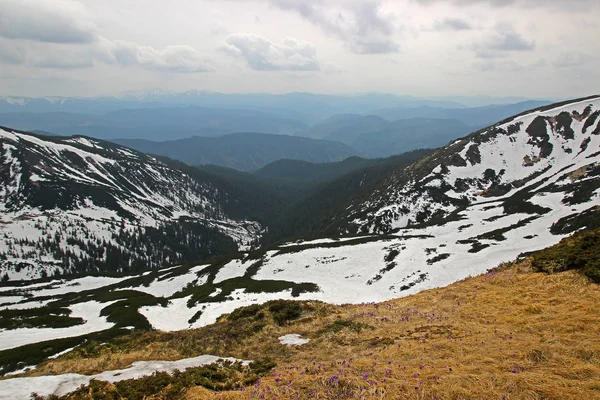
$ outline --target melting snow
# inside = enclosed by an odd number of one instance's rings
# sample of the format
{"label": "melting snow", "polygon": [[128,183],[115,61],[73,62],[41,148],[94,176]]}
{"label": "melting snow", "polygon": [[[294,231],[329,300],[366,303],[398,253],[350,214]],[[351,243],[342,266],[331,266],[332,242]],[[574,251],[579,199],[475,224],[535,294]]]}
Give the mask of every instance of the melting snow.
{"label": "melting snow", "polygon": [[286,334],[288,335],[283,335],[278,338],[281,344],[290,346],[303,345],[309,342],[311,340],[304,338],[302,338],[301,335],[297,334]]}
{"label": "melting snow", "polygon": [[106,317],[100,316],[100,311],[113,302],[101,303],[94,301],[74,304],[68,307],[72,310],[70,317],[81,317],[86,323],[65,328],[21,328],[17,329],[0,331],[0,350],[4,350],[21,346],[28,344],[61,338],[78,336],[111,328],[114,324],[107,322]]}
{"label": "melting snow", "polygon": [[67,374],[47,376],[16,378],[0,380],[0,400],[28,400],[33,391],[40,396],[63,395],[76,390],[79,386],[88,384],[92,379],[114,383],[125,380],[138,378],[149,375],[155,372],[164,372],[171,373],[175,370],[181,370],[215,363],[221,360],[235,362],[240,361],[245,365],[251,362],[232,358],[225,358],[208,355],[174,361],[136,361],[127,369],[107,371],[94,375]]}

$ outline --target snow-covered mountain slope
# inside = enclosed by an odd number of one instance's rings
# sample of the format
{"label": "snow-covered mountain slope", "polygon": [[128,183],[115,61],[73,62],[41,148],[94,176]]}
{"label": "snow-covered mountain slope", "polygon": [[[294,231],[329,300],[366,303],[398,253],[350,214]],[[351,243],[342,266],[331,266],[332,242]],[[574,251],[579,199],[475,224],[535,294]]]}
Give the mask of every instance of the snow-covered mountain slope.
{"label": "snow-covered mountain slope", "polygon": [[[6,349],[40,341],[85,335],[98,330],[131,327],[142,329],[178,330],[211,324],[221,315],[243,306],[275,299],[314,299],[332,303],[359,303],[387,300],[446,285],[486,271],[523,254],[553,245],[571,232],[586,226],[600,226],[600,167],[597,163],[600,155],[600,99],[591,98],[525,114],[455,142],[389,178],[383,190],[373,194],[370,201],[350,210],[355,217],[352,221],[360,230],[391,233],[289,243],[213,260],[210,264],[198,263],[158,270],[131,277],[91,277],[20,284],[8,282],[0,285],[0,312],[12,321],[0,335],[0,341]],[[46,315],[49,311],[70,316],[68,327],[63,319],[38,321],[35,315]],[[64,324],[52,329],[52,323]]]}
{"label": "snow-covered mountain slope", "polygon": [[118,271],[148,269],[170,263],[209,256],[218,252],[235,251],[238,245],[246,245],[256,239],[261,229],[257,223],[249,221],[234,221],[226,216],[219,203],[224,193],[210,182],[205,182],[157,159],[120,146],[84,137],[54,138],[0,128],[0,259],[0,276],[7,274],[10,279],[34,278],[56,272],[86,272],[102,270]]}
{"label": "snow-covered mountain slope", "polygon": [[387,179],[367,200],[353,203],[342,218],[348,221],[348,231],[380,233],[419,224],[442,223],[448,219],[464,218],[463,212],[477,208],[484,204],[498,205],[498,217],[522,212],[531,217],[538,217],[550,211],[549,207],[535,204],[533,200],[547,194],[551,196],[554,204],[564,208],[583,204],[596,205],[600,183],[598,162],[600,158],[600,100],[597,96],[548,106],[509,119],[456,141],[402,171],[398,171]]}

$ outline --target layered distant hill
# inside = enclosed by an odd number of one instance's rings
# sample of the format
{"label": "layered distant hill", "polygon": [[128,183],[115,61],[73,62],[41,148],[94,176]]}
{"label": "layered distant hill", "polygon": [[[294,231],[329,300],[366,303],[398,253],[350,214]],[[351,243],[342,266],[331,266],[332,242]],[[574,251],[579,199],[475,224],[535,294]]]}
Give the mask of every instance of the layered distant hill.
{"label": "layered distant hill", "polygon": [[450,141],[515,114],[548,104],[544,101],[529,101],[513,104],[468,108],[445,108],[425,106],[416,108],[402,108],[375,110],[372,115],[346,114],[335,115],[318,124],[312,126],[299,134],[311,137],[338,141],[348,144],[363,155],[370,158],[385,157],[421,148],[435,148],[443,146]]}
{"label": "layered distant hill", "polygon": [[467,125],[471,126],[482,127],[527,110],[551,104],[549,101],[530,100],[516,103],[506,104],[494,104],[476,107],[448,108],[425,106],[410,108],[403,107],[387,108],[373,111],[372,114],[376,115],[391,121],[395,120],[417,118],[440,119],[455,119]]}
{"label": "layered distant hill", "polygon": [[0,123],[18,129],[31,131],[39,130],[61,135],[70,135],[79,134],[104,139],[121,138],[155,140],[179,139],[196,135],[207,136],[215,136],[235,132],[258,132],[276,134],[294,134],[306,130],[306,125],[300,121],[278,117],[264,112],[249,110],[219,109],[188,106],[180,107],[145,109],[127,109],[115,111],[102,115],[69,113],[65,112],[36,113],[26,112],[0,114]]}
{"label": "layered distant hill", "polygon": [[[425,106],[446,108],[465,107],[452,99],[429,99],[407,96],[373,93],[342,96],[304,93],[270,94],[263,93],[233,94],[193,90],[177,93],[161,89],[150,89],[126,92],[118,96],[89,98],[77,97],[53,97],[31,98],[19,96],[0,96],[0,113],[11,112],[61,112],[95,114],[99,115],[123,109],[148,109],[193,106],[208,108],[255,110],[285,119],[293,119],[312,124],[338,113],[361,113],[389,107],[398,107],[411,108]],[[495,99],[485,99],[489,102]]]}
{"label": "layered distant hill", "polygon": [[[31,98],[10,96],[0,97],[0,124],[17,129],[51,135],[85,135],[105,140],[120,139],[135,139],[141,142],[131,142],[132,146],[142,146],[141,141],[165,142],[165,152],[154,150],[149,142],[143,145],[145,150],[191,163],[206,162],[245,170],[258,168],[284,157],[313,162],[337,161],[341,159],[332,153],[332,158],[316,154],[309,156],[300,151],[293,155],[281,150],[281,141],[288,140],[264,136],[258,141],[262,148],[260,152],[254,149],[254,161],[227,154],[197,161],[192,160],[184,149],[180,151],[174,141],[194,137],[218,137],[233,133],[248,132],[306,137],[343,143],[353,148],[347,155],[355,154],[369,158],[386,157],[420,148],[437,148],[452,140],[522,111],[549,104],[545,101],[527,101],[505,104],[519,99],[501,98],[461,98],[468,105],[495,101],[499,104],[469,107],[450,99],[431,99],[383,94],[368,94],[341,96],[295,93],[277,95],[265,94],[229,94],[195,91],[176,93],[158,89],[127,92],[117,97],[88,98],[60,97]],[[241,136],[229,137],[225,142],[233,148],[248,145]],[[332,144],[323,144],[328,150]]]}
{"label": "layered distant hill", "polygon": [[179,160],[191,165],[213,164],[245,171],[257,170],[277,160],[286,159],[300,160],[317,163],[324,163],[341,161],[358,153],[349,146],[338,142],[283,135],[273,135],[258,133],[235,133],[216,137],[194,137],[171,141],[157,142],[135,139],[113,139],[114,142],[130,147],[143,152],[164,156]]}

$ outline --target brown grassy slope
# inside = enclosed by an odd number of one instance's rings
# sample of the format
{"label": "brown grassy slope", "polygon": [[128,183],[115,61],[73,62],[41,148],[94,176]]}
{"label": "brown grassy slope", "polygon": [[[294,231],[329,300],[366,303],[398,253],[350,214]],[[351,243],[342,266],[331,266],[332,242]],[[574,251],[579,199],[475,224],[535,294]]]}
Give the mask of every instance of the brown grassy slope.
{"label": "brown grassy slope", "polygon": [[[198,388],[188,390],[185,399],[222,398],[301,398],[305,399],[360,398],[418,399],[592,399],[600,397],[600,287],[573,271],[550,275],[531,272],[528,262],[459,282],[450,286],[379,304],[334,307],[322,305],[321,318],[304,318],[281,328],[271,323],[258,332],[242,340],[226,354],[255,359],[268,354],[278,365],[271,375],[243,391],[217,394]],[[142,337],[127,348],[90,358],[111,369],[115,361],[141,355],[151,358],[163,354],[174,355],[186,340],[199,341],[198,348],[206,346],[201,342],[229,323],[223,322],[199,330],[170,334],[152,333],[147,335],[168,335],[167,341],[153,341],[158,337]],[[308,345],[291,348],[280,345],[276,337],[286,333],[299,333],[312,339]],[[326,331],[336,320],[351,321],[363,327],[360,332],[347,328],[335,333]],[[71,367],[87,363],[86,359],[71,360]],[[44,367],[52,371],[52,363]],[[62,365],[58,359],[53,366]]]}
{"label": "brown grassy slope", "polygon": [[[206,398],[329,399],[341,398],[404,399],[600,399],[600,287],[575,271],[567,271],[550,275],[533,271],[529,260],[445,287],[379,304],[335,306],[314,302],[304,303],[304,316],[281,327],[275,324],[264,307],[260,312],[264,317],[249,316],[231,321],[225,320],[200,329],[170,333],[154,332],[138,334],[119,344],[87,347],[42,365],[34,374],[74,372],[86,373],[125,367],[135,359],[174,359],[208,353],[247,359],[272,358],[278,365],[270,375],[242,391],[215,393],[199,387],[188,389],[178,396],[189,400]],[[570,259],[590,246],[576,236],[537,255],[538,261]],[[287,333],[298,333],[311,339],[310,343],[297,347],[285,347],[276,338]],[[599,256],[591,253],[585,258],[596,262]],[[167,398],[161,391],[155,398]]]}
{"label": "brown grassy slope", "polygon": [[[350,398],[429,399],[592,399],[600,397],[600,288],[573,271],[552,275],[531,272],[526,263],[498,272],[494,272],[457,283],[451,286],[380,304],[339,307],[336,317],[372,325],[374,330],[363,330],[359,333],[346,330],[316,338],[307,345],[297,348],[288,360],[280,360],[275,371],[258,385],[238,394],[224,393],[215,398],[298,398]],[[277,333],[292,332],[314,337],[316,331],[322,327],[324,321],[289,326]],[[205,398],[193,389],[188,392],[188,399]]]}

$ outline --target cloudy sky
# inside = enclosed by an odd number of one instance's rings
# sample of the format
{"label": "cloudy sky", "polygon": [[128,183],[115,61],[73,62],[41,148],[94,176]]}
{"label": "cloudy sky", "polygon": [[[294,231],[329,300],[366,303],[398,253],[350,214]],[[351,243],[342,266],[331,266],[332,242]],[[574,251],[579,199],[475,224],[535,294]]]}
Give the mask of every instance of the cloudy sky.
{"label": "cloudy sky", "polygon": [[600,0],[188,0],[0,0],[0,95],[79,95],[88,96],[116,94],[123,91],[157,87],[178,91],[193,89],[226,92],[262,92],[279,93],[297,91],[336,93],[383,92],[421,96],[479,95],[565,98],[600,93]]}

